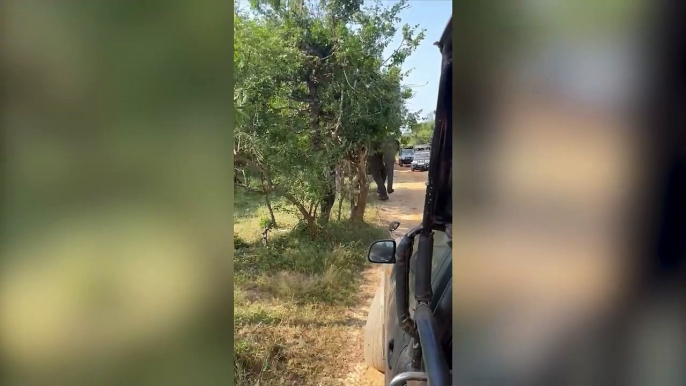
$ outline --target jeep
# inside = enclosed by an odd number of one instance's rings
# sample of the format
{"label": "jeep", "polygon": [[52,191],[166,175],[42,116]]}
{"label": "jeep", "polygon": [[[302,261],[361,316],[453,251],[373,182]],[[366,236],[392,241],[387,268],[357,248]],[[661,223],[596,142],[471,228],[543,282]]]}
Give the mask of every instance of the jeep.
{"label": "jeep", "polygon": [[[432,140],[422,222],[400,238],[374,241],[369,249],[368,260],[373,263],[385,265],[381,282],[371,305],[365,329],[365,359],[368,365],[384,373],[386,386],[413,385],[447,386],[452,384],[452,240],[451,232],[452,214],[452,16],[437,45],[441,51],[442,62],[435,122]],[[400,224],[395,220],[388,227],[392,234]]]}

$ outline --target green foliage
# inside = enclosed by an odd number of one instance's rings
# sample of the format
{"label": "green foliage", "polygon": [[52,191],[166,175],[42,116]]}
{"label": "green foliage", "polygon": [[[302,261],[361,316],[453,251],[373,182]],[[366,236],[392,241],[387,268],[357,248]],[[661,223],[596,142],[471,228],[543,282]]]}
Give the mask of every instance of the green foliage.
{"label": "green foliage", "polygon": [[257,1],[253,2],[253,12],[235,12],[234,59],[235,101],[238,118],[235,132],[235,151],[238,169],[252,167],[264,175],[278,193],[283,194],[304,212],[310,202],[319,202],[331,189],[331,176],[324,171],[352,158],[374,140],[400,134],[400,127],[406,126],[414,117],[405,107],[411,92],[401,84],[406,74],[400,68],[425,35],[409,25],[401,26],[403,44],[388,58],[383,58],[383,51],[398,31],[399,13],[407,4],[404,0],[388,8],[378,2],[364,9],[360,0],[327,0],[315,2],[293,2]]}
{"label": "green foliage", "polygon": [[410,147],[421,144],[430,144],[432,139],[434,127],[434,123],[433,119],[420,122],[411,126],[410,132],[404,135],[401,140],[401,145]]}
{"label": "green foliage", "polygon": [[246,248],[250,245],[244,241],[241,237],[235,234],[234,235],[234,250]]}
{"label": "green foliage", "polygon": [[259,222],[259,226],[262,228],[267,228],[271,223],[271,219],[267,217],[262,217]]}

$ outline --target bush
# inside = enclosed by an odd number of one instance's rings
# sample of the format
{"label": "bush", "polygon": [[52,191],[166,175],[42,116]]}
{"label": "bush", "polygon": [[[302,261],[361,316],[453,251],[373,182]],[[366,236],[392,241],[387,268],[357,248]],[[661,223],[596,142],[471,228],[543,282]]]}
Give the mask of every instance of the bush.
{"label": "bush", "polygon": [[250,245],[241,238],[238,235],[234,234],[234,250],[243,249],[248,248]]}
{"label": "bush", "polygon": [[269,218],[261,218],[259,221],[259,227],[263,229],[268,227],[271,223],[271,219]]}

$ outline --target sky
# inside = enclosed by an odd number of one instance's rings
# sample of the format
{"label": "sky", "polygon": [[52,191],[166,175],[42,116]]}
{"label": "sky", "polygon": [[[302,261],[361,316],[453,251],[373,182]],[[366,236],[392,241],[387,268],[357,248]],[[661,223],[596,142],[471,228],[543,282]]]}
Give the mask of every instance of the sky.
{"label": "sky", "polygon": [[[412,70],[410,74],[405,80],[405,84],[412,87],[414,94],[412,99],[408,101],[408,108],[412,113],[422,110],[421,117],[425,116],[436,109],[440,74],[441,56],[439,49],[433,43],[439,40],[452,13],[452,0],[409,0],[410,7],[402,11],[400,15],[403,24],[419,25],[419,29],[425,29],[425,38],[403,65],[403,70]],[[387,48],[387,56],[397,48],[402,40],[399,31],[396,38]],[[391,6],[398,1],[391,0],[382,2]]]}

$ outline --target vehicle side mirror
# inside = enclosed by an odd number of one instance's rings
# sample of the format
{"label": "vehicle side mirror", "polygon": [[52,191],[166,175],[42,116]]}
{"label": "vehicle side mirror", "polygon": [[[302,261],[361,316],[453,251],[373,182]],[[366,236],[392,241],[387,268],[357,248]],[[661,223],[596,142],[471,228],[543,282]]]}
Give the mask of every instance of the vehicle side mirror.
{"label": "vehicle side mirror", "polygon": [[388,230],[392,232],[396,230],[400,226],[400,222],[396,221],[392,221],[389,225]]}
{"label": "vehicle side mirror", "polygon": [[368,256],[368,260],[373,263],[386,264],[391,264],[395,263],[396,242],[393,240],[380,240],[373,242],[369,249]]}

